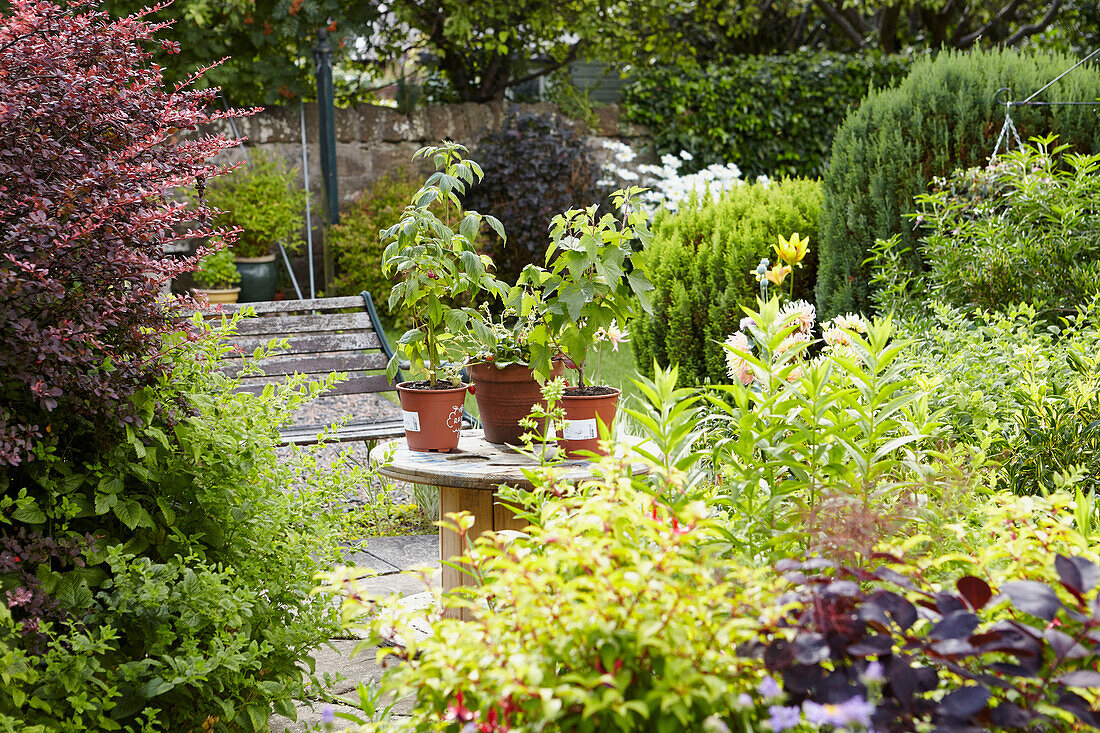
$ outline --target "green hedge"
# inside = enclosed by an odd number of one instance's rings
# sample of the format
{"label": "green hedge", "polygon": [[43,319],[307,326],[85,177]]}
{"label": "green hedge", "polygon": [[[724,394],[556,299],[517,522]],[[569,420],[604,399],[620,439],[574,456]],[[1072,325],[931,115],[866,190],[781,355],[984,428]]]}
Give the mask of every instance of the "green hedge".
{"label": "green hedge", "polygon": [[800,52],[782,56],[747,57],[736,66],[686,70],[671,68],[641,68],[623,91],[624,118],[651,128],[657,153],[692,152],[691,170],[715,163],[735,162],[748,179],[758,175],[819,177],[824,171],[835,131],[849,110],[859,104],[871,88],[885,86],[903,78],[912,62],[908,56],[851,55],[821,52]]}
{"label": "green hedge", "polygon": [[[1061,54],[1027,55],[1011,49],[964,53],[946,52],[915,64],[910,75],[895,88],[872,93],[838,130],[824,183],[824,210],[816,302],[823,319],[848,310],[870,310],[870,266],[864,263],[875,240],[900,234],[902,247],[916,251],[914,227],[904,216],[914,210],[913,197],[926,191],[927,181],[958,169],[982,164],[993,151],[1004,120],[1004,107],[994,100],[998,89],[1010,86],[1018,100],[1030,95],[1077,61]],[[1054,132],[1080,153],[1100,151],[1100,128],[1095,107],[1082,106],[1014,107],[1012,117],[1023,138]],[[1100,97],[1100,76],[1094,67],[1082,67],[1043,93],[1041,100],[1091,102]],[[921,265],[911,253],[908,266],[919,271]]]}
{"label": "green hedge", "polygon": [[654,238],[640,262],[657,289],[653,296],[654,312],[635,323],[632,334],[636,360],[641,369],[651,375],[654,358],[663,367],[679,363],[681,384],[700,383],[708,378],[713,382],[727,382],[725,352],[719,343],[736,329],[743,314],[740,304],[754,306],[758,287],[753,272],[762,257],[776,262],[772,246],[779,235],[788,236],[794,231],[811,238],[810,247],[802,268],[795,271],[795,298],[809,298],[815,278],[818,225],[821,201],[820,184],[814,180],[786,179],[766,185],[750,184],[727,191],[719,201],[703,204],[694,198],[676,214],[659,214],[654,225]]}

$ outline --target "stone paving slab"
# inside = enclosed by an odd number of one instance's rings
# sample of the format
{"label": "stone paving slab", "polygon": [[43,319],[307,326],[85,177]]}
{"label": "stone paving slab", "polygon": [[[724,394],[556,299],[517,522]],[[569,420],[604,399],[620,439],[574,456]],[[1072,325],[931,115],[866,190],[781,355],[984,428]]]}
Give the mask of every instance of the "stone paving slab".
{"label": "stone paving slab", "polygon": [[[432,601],[421,573],[408,571],[423,570],[431,586],[438,591],[441,583],[438,541],[438,535],[420,535],[416,536],[368,538],[347,557],[348,563],[372,568],[381,574],[361,582],[361,589],[367,595],[381,598],[396,594],[403,597],[416,607]],[[356,639],[333,639],[329,645],[315,651],[316,673],[320,679],[327,675],[345,678],[333,686],[334,694],[357,701],[357,683],[379,680],[383,671],[376,661],[378,647],[365,647],[357,655],[352,652],[361,642]],[[271,733],[298,733],[325,730],[321,723],[321,714],[326,704],[320,700],[300,701],[296,704],[297,722],[277,715],[270,718]],[[411,701],[398,701],[392,712],[398,717],[408,714]],[[362,713],[352,706],[333,705],[334,711],[348,713],[363,718]],[[333,729],[342,730],[354,724],[339,717]],[[430,633],[429,629],[415,628],[418,634]]]}
{"label": "stone paving slab", "polygon": [[440,566],[439,534],[416,535],[368,538],[360,545],[359,549],[400,570],[407,570],[427,565]]}

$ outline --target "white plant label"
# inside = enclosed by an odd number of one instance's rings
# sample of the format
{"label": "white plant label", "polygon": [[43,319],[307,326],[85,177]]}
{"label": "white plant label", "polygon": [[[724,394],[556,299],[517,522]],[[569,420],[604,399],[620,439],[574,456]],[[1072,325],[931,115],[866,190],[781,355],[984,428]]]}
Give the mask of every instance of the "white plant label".
{"label": "white plant label", "polygon": [[562,438],[566,440],[584,440],[598,438],[597,426],[597,422],[595,418],[581,420],[565,420],[562,432]]}
{"label": "white plant label", "polygon": [[402,410],[403,420],[403,425],[405,430],[411,432],[420,432],[421,430],[419,416],[418,412]]}

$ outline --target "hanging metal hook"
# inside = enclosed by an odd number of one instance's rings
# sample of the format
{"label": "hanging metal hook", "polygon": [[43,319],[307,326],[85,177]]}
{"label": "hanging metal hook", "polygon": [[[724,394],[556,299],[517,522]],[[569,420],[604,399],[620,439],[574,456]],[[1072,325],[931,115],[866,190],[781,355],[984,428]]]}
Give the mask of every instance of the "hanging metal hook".
{"label": "hanging metal hook", "polygon": [[1011,88],[1005,87],[998,89],[995,93],[995,104],[1009,106],[1013,103],[1013,92]]}

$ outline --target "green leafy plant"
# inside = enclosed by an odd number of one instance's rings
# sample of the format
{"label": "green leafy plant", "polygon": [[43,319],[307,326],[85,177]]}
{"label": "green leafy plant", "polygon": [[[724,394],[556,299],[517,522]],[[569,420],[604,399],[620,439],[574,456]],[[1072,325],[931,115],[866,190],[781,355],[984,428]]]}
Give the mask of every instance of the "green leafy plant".
{"label": "green leafy plant", "polygon": [[[468,598],[449,595],[443,603],[470,612],[470,622],[430,615],[434,634],[422,640],[409,636],[407,623],[424,615],[394,607],[376,616],[352,596],[345,603],[346,616],[369,628],[373,642],[396,635],[406,643],[384,653],[402,660],[383,677],[384,688],[412,700],[411,730],[459,729],[468,723],[490,732],[538,727],[545,730],[700,730],[722,722],[731,730],[748,731],[761,714],[750,694],[759,680],[760,662],[737,657],[736,646],[753,640],[751,602],[773,596],[764,575],[723,558],[712,549],[719,538],[700,503],[672,513],[653,493],[680,493],[674,486],[637,488],[650,479],[631,476],[627,466],[610,461],[584,490],[553,497],[561,484],[550,477],[540,490],[509,495],[533,526],[512,541],[490,536],[475,540],[467,557],[476,579]],[[471,516],[450,514],[443,525],[465,538]],[[354,593],[355,581],[339,573],[328,584],[331,589]]]}
{"label": "green leafy plant", "polygon": [[650,312],[649,294],[654,287],[641,271],[633,268],[629,261],[635,247],[645,249],[651,238],[647,214],[631,205],[631,198],[642,190],[635,187],[612,194],[613,207],[622,215],[621,221],[609,213],[599,217],[596,205],[583,209],[572,209],[555,217],[551,224],[551,243],[546,252],[547,269],[532,265],[524,269],[519,283],[533,287],[525,292],[518,286],[509,294],[510,298],[520,295],[516,309],[521,315],[535,310],[540,323],[531,329],[528,338],[531,355],[530,365],[537,376],[544,379],[549,376],[554,358],[564,355],[570,368],[577,369],[579,386],[586,385],[585,365],[600,332],[606,334],[631,320],[640,310]]}
{"label": "green leafy plant", "polygon": [[203,289],[227,289],[235,286],[240,282],[241,277],[235,265],[232,251],[228,249],[222,249],[205,257],[194,272],[193,279],[196,286]]}
{"label": "green leafy plant", "polygon": [[1097,301],[1078,307],[1077,312],[1052,321],[1039,318],[1035,308],[1024,304],[993,313],[968,313],[933,303],[930,315],[901,324],[902,333],[909,342],[904,359],[953,439],[983,445],[990,456],[1000,462],[999,484],[1020,494],[1047,493],[1057,488],[1058,475],[1075,475],[1084,490],[1095,490],[1100,472],[1100,453],[1098,447],[1100,407],[1095,386],[1098,363],[1095,355],[1100,347]]}
{"label": "green leafy plant", "polygon": [[654,131],[653,145],[658,154],[692,153],[691,171],[715,164],[736,163],[750,181],[761,174],[777,179],[784,177],[820,177],[826,169],[833,137],[849,111],[857,107],[871,89],[888,87],[905,76],[913,59],[903,54],[883,55],[864,52],[853,54],[813,51],[800,51],[781,55],[737,56],[735,62],[719,65],[678,67],[642,64],[633,69],[623,91],[623,116]]}
{"label": "green leafy plant", "polygon": [[[782,308],[775,297],[749,313],[744,330],[726,340],[732,386],[717,386],[719,396],[712,397],[717,422],[728,426],[715,432],[712,462],[722,470],[720,502],[729,510],[728,539],[746,555],[777,557],[793,546],[811,547],[818,552],[868,558],[876,543],[903,525],[916,521],[934,526],[944,520],[940,511],[923,512],[918,508],[933,496],[955,497],[971,485],[984,460],[960,445],[958,457],[940,453],[932,439],[939,429],[925,394],[919,389],[901,357],[905,344],[894,339],[894,325],[889,317],[869,323],[853,315],[823,325],[824,344],[815,343],[813,306],[799,302]],[[816,358],[808,358],[811,349],[821,349]]]}
{"label": "green leafy plant", "polygon": [[[492,259],[479,253],[474,243],[484,221],[502,238],[506,238],[503,227],[495,217],[463,210],[460,199],[470,185],[481,179],[483,174],[479,164],[465,158],[466,148],[448,141],[441,146],[420,148],[413,158],[431,158],[437,169],[419,190],[399,221],[380,234],[386,247],[383,253],[383,273],[401,278],[391,291],[388,302],[391,312],[401,308],[408,312],[415,325],[399,339],[398,350],[411,362],[412,372],[427,376],[429,385],[435,385],[445,373],[453,385],[458,383],[456,362],[462,359],[461,344],[454,336],[464,328],[471,327],[484,341],[489,339],[477,310],[456,305],[461,298],[474,298],[486,294],[500,294],[505,287],[491,275]],[[399,357],[396,353],[386,369],[391,380],[399,368]],[[457,232],[446,222],[452,215],[457,222]],[[432,210],[433,205],[442,208],[443,221]]]}
{"label": "green leafy plant", "polygon": [[753,307],[759,291],[755,271],[761,259],[772,256],[772,243],[795,232],[816,243],[803,259],[793,291],[793,299],[813,300],[813,285],[816,280],[818,228],[821,196],[819,182],[798,179],[736,186],[714,201],[692,199],[675,214],[657,213],[653,224],[654,238],[648,249],[633,258],[654,285],[652,314],[641,315],[630,325],[634,354],[640,369],[646,373],[654,362],[664,368],[677,364],[682,385],[727,382],[725,352],[720,344],[737,328],[743,306]]}
{"label": "green leafy plant", "polygon": [[241,228],[233,248],[234,255],[244,258],[262,257],[270,254],[276,242],[281,242],[291,250],[299,245],[304,227],[305,192],[300,187],[297,168],[290,167],[279,157],[252,148],[247,163],[223,177],[211,182],[205,189],[205,197],[210,206],[221,211],[217,221],[224,226]]}
{"label": "green leafy plant", "polygon": [[[236,392],[238,382],[220,372],[221,337],[236,325],[228,320],[207,337],[178,333],[165,343],[172,370],[133,398],[139,420],[126,428],[123,441],[106,449],[86,442],[39,444],[35,462],[0,476],[0,588],[6,600],[0,620],[4,665],[12,664],[18,682],[0,688],[0,712],[22,722],[18,730],[149,729],[213,727],[218,730],[265,730],[272,711],[293,716],[292,699],[305,694],[301,664],[309,665],[311,652],[334,632],[332,609],[309,593],[315,573],[335,560],[343,519],[338,502],[362,478],[342,461],[321,471],[311,450],[277,457],[278,430],[290,422],[290,412],[337,378],[307,385],[302,376],[259,395]],[[59,547],[76,547],[79,556],[65,560]],[[48,595],[53,609],[37,601]],[[206,328],[200,317],[192,328]]]}
{"label": "green leafy plant", "polygon": [[[1004,103],[996,98],[998,88],[1010,87],[1018,99],[1036,91],[1077,62],[1076,58],[1059,54],[1030,54],[1008,49],[961,52],[947,51],[916,62],[905,80],[893,88],[872,92],[838,129],[823,182],[824,198],[815,302],[824,318],[848,311],[871,311],[871,276],[874,261],[868,262],[874,243],[898,234],[903,266],[918,275],[924,268],[916,248],[917,235],[905,217],[915,210],[914,197],[926,192],[928,181],[956,170],[982,164],[994,149],[1005,118]],[[1100,124],[1088,106],[1058,105],[1013,107],[1011,116],[1022,137],[1052,133],[1084,154],[1100,151]],[[1043,102],[1078,102],[1100,98],[1100,79],[1092,73],[1072,73],[1042,93]]]}
{"label": "green leafy plant", "polygon": [[[333,252],[335,275],[330,295],[357,295],[364,291],[370,292],[377,304],[385,303],[395,280],[382,274],[382,256],[385,248],[379,233],[401,217],[405,207],[418,190],[420,184],[410,180],[400,171],[382,177],[358,194],[350,206],[342,209],[340,223],[330,228],[326,239]],[[401,311],[389,314],[401,328],[409,326],[409,316]]]}
{"label": "green leafy plant", "polygon": [[984,168],[955,172],[951,177],[934,179],[931,192],[917,197],[914,217],[921,227],[918,250],[927,267],[923,292],[914,296],[939,300],[954,306],[997,310],[1025,301],[1041,309],[1072,308],[1100,292],[1100,217],[1094,207],[1100,192],[1100,155],[1080,155],[1067,152],[1069,145],[1055,145],[1055,137],[1037,138],[1023,150],[1009,152]]}

